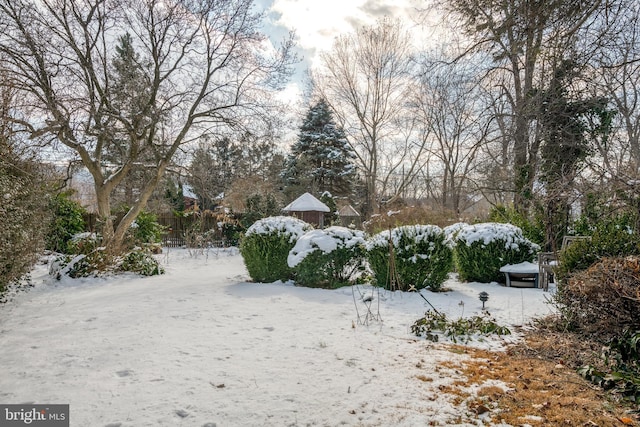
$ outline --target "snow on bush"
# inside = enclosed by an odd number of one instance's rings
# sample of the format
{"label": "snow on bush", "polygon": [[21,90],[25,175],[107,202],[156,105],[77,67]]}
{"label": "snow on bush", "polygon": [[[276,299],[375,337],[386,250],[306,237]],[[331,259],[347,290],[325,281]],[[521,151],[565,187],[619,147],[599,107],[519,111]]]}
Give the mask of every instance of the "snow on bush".
{"label": "snow on bush", "polygon": [[102,245],[102,236],[95,233],[85,232],[74,235],[68,243],[68,247],[71,253],[67,254],[62,254],[54,259],[49,268],[49,274],[59,280],[65,276],[73,278],[90,277],[97,277],[117,273],[130,272],[146,276],[164,274],[164,270],[153,256],[149,247],[134,247],[119,257],[115,257],[107,253]]}
{"label": "snow on bush", "polygon": [[449,246],[453,249],[455,246],[455,239],[458,234],[460,230],[469,225],[469,224],[462,222],[458,222],[443,228],[446,237],[446,241]]}
{"label": "snow on bush", "polygon": [[362,246],[365,241],[365,234],[361,231],[339,226],[332,226],[325,229],[309,231],[297,240],[296,244],[288,254],[288,266],[294,269],[294,277],[297,284],[304,286],[314,287],[335,288],[351,284],[361,267],[363,260],[363,251]]}
{"label": "snow on bush", "polygon": [[497,223],[482,223],[463,227],[457,234],[455,238],[455,259],[460,280],[485,282],[498,281],[504,281],[504,275],[499,271],[502,266],[509,264],[517,264],[527,261],[532,261],[540,247],[524,237],[521,229],[511,224]]}
{"label": "snow on bush", "polygon": [[246,230],[245,237],[248,237],[254,234],[265,235],[277,234],[278,235],[285,235],[289,237],[289,242],[294,242],[306,232],[312,228],[311,225],[301,220],[291,216],[275,216],[261,219],[257,221]]}
{"label": "snow on bush", "polygon": [[278,280],[286,281],[292,278],[293,272],[286,262],[289,252],[294,246],[297,240],[307,231],[313,229],[311,225],[294,217],[286,216],[276,216],[258,220],[248,228],[240,244],[240,251],[249,274],[253,281],[269,283]]}
{"label": "snow on bush", "polygon": [[332,226],[325,229],[309,231],[300,238],[298,240],[296,244],[289,254],[288,261],[289,266],[293,268],[302,262],[306,256],[316,251],[320,251],[324,254],[328,254],[337,249],[348,248],[352,248],[360,244],[364,244],[365,240],[364,232],[340,226]]}
{"label": "snow on bush", "polygon": [[446,241],[446,235],[440,227],[433,225],[407,225],[384,231],[373,236],[366,242],[367,259],[375,277],[376,285],[383,287],[388,287],[389,269],[389,240],[391,240],[394,250],[396,272],[400,283],[398,285],[400,290],[407,290],[413,285],[417,290],[427,287],[435,291],[440,290],[442,284],[446,279],[452,267],[452,252]]}
{"label": "snow on bush", "polygon": [[164,270],[153,256],[148,248],[136,247],[122,257],[121,261],[118,266],[119,270],[122,271],[131,272],[145,276],[152,276],[162,274],[164,274]]}

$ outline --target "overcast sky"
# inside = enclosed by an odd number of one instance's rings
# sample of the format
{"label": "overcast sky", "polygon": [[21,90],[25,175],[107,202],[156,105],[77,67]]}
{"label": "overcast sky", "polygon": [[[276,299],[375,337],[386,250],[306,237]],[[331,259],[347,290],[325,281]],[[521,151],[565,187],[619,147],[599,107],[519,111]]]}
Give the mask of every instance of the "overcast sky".
{"label": "overcast sky", "polygon": [[416,11],[418,7],[424,7],[425,0],[256,0],[256,5],[259,10],[265,10],[267,14],[264,30],[276,43],[287,35],[290,30],[295,32],[298,51],[302,61],[298,66],[298,70],[287,91],[287,97],[292,97],[303,90],[304,72],[316,63],[320,52],[330,49],[334,39],[337,35],[351,31],[364,25],[372,25],[377,19],[387,16],[403,19],[410,26],[416,18]]}

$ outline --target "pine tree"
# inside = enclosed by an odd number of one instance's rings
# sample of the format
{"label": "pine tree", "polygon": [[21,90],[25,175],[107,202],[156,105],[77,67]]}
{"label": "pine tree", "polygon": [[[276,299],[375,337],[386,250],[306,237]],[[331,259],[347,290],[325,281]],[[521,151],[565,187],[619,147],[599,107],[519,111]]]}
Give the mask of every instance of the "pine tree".
{"label": "pine tree", "polygon": [[342,129],[334,123],[332,114],[325,100],[322,99],[310,108],[300,129],[297,142],[292,146],[291,153],[288,157],[282,175],[289,193],[307,191],[317,194],[328,192],[334,196],[341,197],[349,196],[352,189],[351,184],[356,172],[353,160],[355,156]]}
{"label": "pine tree", "polygon": [[[114,194],[114,200],[126,206],[134,205],[139,189],[147,178],[147,173],[145,165],[155,165],[153,146],[145,143],[150,131],[148,126],[152,121],[150,117],[154,114],[152,105],[150,91],[151,83],[144,65],[134,47],[132,37],[128,32],[116,39],[115,54],[111,62],[112,102],[111,106],[114,110],[110,113],[125,118],[128,126],[117,125],[111,130],[112,134],[105,150],[104,158],[107,162],[108,167],[119,168],[126,159],[133,158],[137,166],[125,177]],[[130,134],[139,134],[138,140],[131,141]]]}

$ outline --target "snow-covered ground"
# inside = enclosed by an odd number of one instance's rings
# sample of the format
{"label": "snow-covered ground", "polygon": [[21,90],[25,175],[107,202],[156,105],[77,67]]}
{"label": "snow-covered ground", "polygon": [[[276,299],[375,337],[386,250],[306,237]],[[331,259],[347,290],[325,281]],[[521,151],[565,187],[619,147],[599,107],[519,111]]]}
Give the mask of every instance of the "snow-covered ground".
{"label": "snow-covered ground", "polygon": [[[454,381],[461,374],[438,365],[440,361],[460,361],[464,356],[444,346],[412,337],[409,326],[430,307],[417,293],[384,293],[371,305],[375,315],[378,309],[383,321],[359,325],[351,287],[333,290],[303,288],[277,282],[272,284],[250,283],[240,255],[232,248],[192,258],[186,250],[166,250],[158,256],[166,270],[166,275],[146,278],[129,275],[110,278],[54,281],[47,276],[44,264],[34,271],[36,287],[0,307],[0,403],[70,403],[71,426],[129,427],[150,426],[384,426],[475,425],[482,422],[452,403],[453,397],[440,392],[439,387]],[[482,305],[477,296],[482,291],[489,293],[488,310],[502,325],[523,325],[533,317],[550,313],[549,294],[537,289],[506,288],[497,284],[462,284],[450,278],[445,293],[422,292],[432,305],[454,318],[480,313]],[[501,340],[487,340],[477,345],[500,349]],[[365,306],[357,303],[361,316]]]}

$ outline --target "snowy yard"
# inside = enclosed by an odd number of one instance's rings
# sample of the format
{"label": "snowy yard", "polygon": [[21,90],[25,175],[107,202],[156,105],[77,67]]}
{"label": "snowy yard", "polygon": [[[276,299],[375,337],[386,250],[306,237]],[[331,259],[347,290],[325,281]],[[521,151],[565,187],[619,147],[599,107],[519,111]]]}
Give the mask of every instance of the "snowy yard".
{"label": "snowy yard", "polygon": [[[150,426],[398,426],[449,425],[461,415],[467,425],[481,424],[481,420],[452,403],[453,397],[439,392],[439,386],[453,382],[459,374],[437,364],[465,357],[441,345],[414,338],[409,326],[429,308],[417,293],[381,293],[380,311],[383,321],[359,326],[351,288],[332,290],[302,288],[280,283],[268,284],[250,283],[240,255],[233,248],[193,258],[184,250],[166,250],[159,258],[167,274],[155,277],[120,276],[115,278],[51,281],[43,264],[34,271],[35,288],[0,307],[0,403],[70,403],[71,426],[129,427]],[[453,318],[478,314],[483,306],[477,297],[481,290],[489,293],[488,309],[501,325],[521,325],[552,310],[545,300],[550,294],[538,289],[507,288],[496,284],[463,284],[451,279],[444,284],[450,291],[439,294],[422,291],[433,305]],[[477,344],[499,350],[500,339]]]}

